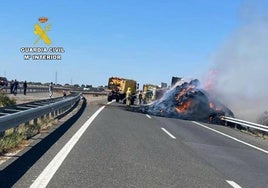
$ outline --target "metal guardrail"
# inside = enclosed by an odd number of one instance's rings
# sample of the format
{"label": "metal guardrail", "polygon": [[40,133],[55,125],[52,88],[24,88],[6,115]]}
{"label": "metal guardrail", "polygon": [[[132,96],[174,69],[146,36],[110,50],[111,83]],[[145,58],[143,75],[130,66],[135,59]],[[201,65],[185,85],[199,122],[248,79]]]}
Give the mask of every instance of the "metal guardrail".
{"label": "metal guardrail", "polygon": [[39,101],[35,101],[31,103],[27,103],[27,104],[23,106],[23,104],[17,105],[12,108],[10,107],[6,108],[9,113],[4,113],[3,114],[4,110],[2,107],[2,112],[0,112],[0,124],[0,132],[2,132],[9,129],[18,127],[21,124],[26,123],[32,120],[36,120],[41,117],[47,115],[52,114],[52,116],[57,115],[66,111],[71,108],[80,100],[81,96],[81,94],[80,93],[64,98],[61,97],[61,101],[60,98],[52,99],[50,100],[54,103],[48,103],[48,104],[43,100]]}
{"label": "metal guardrail", "polygon": [[107,92],[99,92],[89,91],[85,91],[85,90],[81,92],[84,94],[90,94],[96,96],[103,95],[101,96],[107,95]]}
{"label": "metal guardrail", "polygon": [[230,117],[224,116],[223,117],[222,115],[221,120],[225,120],[224,121],[233,123],[248,127],[259,130],[263,131],[268,132],[268,126],[263,125],[255,123],[250,122],[243,120]]}
{"label": "metal guardrail", "polygon": [[[97,91],[85,90],[72,88],[60,87],[55,86],[54,88],[53,86],[53,91],[61,91],[66,90],[64,91],[78,92],[84,94],[89,94],[95,96],[103,95],[107,95],[107,92],[103,91]],[[42,93],[49,92],[48,86],[34,86],[32,85],[27,87],[27,93]],[[7,93],[11,93],[10,91],[10,87],[6,86],[0,86],[0,91]],[[24,91],[23,87],[20,87],[20,85],[17,89],[17,93],[23,93]]]}

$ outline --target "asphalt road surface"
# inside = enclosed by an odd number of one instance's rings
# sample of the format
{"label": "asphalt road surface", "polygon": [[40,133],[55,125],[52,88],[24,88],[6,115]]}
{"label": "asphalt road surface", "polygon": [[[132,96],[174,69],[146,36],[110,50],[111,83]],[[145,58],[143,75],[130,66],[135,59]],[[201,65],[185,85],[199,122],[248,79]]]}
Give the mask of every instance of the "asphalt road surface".
{"label": "asphalt road surface", "polygon": [[107,105],[104,100],[89,104],[75,123],[70,122],[54,128],[50,134],[38,137],[27,150],[19,154],[17,159],[13,159],[1,166],[0,177],[0,187],[94,187],[152,188],[160,187],[164,188],[187,187],[191,188],[200,187],[209,188],[238,187],[268,187],[268,142],[255,137],[227,127],[169,118],[157,117],[125,110],[125,105],[114,103]]}

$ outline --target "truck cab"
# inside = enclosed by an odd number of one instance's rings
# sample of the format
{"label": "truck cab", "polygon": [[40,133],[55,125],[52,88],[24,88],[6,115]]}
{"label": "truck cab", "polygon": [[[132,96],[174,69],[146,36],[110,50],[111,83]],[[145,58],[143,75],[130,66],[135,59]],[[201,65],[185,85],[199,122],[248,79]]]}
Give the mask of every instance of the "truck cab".
{"label": "truck cab", "polygon": [[131,104],[133,105],[136,98],[136,90],[137,85],[136,81],[129,79],[114,77],[110,77],[108,81],[108,88],[110,91],[108,94],[108,98],[107,98],[109,102],[115,99],[117,103],[118,102],[121,100],[124,102],[122,103],[126,103],[126,95],[128,88],[130,88],[131,94]]}

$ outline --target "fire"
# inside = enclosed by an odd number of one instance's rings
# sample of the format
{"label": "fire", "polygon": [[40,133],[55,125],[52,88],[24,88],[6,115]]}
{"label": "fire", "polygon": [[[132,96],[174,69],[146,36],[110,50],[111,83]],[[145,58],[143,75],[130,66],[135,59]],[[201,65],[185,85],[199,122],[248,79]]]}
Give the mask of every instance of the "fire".
{"label": "fire", "polygon": [[179,113],[183,113],[188,112],[186,111],[190,108],[191,104],[191,100],[187,100],[189,101],[185,101],[180,104],[180,105],[175,107],[175,110]]}
{"label": "fire", "polygon": [[221,107],[214,104],[213,102],[209,102],[209,107],[214,110],[216,111],[220,111],[223,109]]}
{"label": "fire", "polygon": [[209,102],[209,107],[212,109],[214,109],[214,104],[211,102]]}
{"label": "fire", "polygon": [[181,85],[181,89],[179,91],[175,96],[175,100],[177,104],[175,107],[175,111],[180,114],[181,113],[186,113],[190,108],[192,104],[192,100],[189,96],[194,94],[198,84],[199,84],[199,81],[195,80],[194,81],[189,84],[190,83],[185,83]]}
{"label": "fire", "polygon": [[155,115],[178,118],[182,119],[193,120],[208,121],[212,123],[216,123],[222,115],[233,117],[232,111],[211,96],[204,90],[200,88],[200,82],[197,80],[193,80],[189,82],[185,82],[180,85],[178,85],[165,93],[161,99],[157,100],[149,106],[143,106],[139,109],[144,113],[147,113]]}

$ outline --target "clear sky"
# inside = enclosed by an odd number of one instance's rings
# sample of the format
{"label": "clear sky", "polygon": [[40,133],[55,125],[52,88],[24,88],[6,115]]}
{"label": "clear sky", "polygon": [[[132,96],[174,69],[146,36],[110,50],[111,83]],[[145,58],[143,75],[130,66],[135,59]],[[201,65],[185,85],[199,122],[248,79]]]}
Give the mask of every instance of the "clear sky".
{"label": "clear sky", "polygon": [[[57,71],[57,82],[61,84],[69,83],[78,84],[92,84],[93,86],[106,85],[110,76],[115,76],[134,79],[141,83],[159,84],[164,81],[170,84],[172,76],[178,76],[196,78],[201,78],[207,71],[210,65],[209,58],[223,42],[239,25],[239,19],[238,15],[242,0],[225,0],[221,1],[213,0],[118,0],[76,0],[72,1],[52,0],[41,1],[35,0],[20,1],[14,0],[1,0],[0,13],[0,55],[0,76],[5,75],[9,80],[14,79],[41,82],[55,82],[55,77]],[[61,61],[27,61],[23,59],[23,55],[20,51],[20,47],[63,47],[65,51]],[[46,32],[52,42],[50,46],[46,46],[41,40],[35,45],[33,44],[37,37],[33,32],[34,23],[39,23],[44,29],[44,25],[51,24],[51,30]],[[48,21],[43,25],[38,22],[38,18],[42,16],[48,17]]]}

